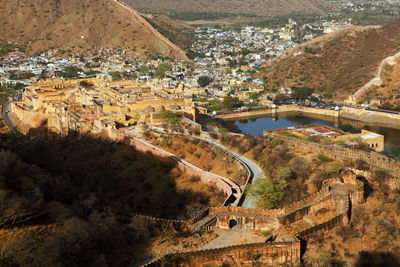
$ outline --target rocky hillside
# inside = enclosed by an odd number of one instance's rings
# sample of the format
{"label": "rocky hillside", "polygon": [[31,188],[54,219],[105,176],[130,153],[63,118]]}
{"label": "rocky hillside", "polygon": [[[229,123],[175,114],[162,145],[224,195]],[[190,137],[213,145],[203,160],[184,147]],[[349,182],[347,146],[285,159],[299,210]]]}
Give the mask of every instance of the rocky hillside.
{"label": "rocky hillside", "polygon": [[267,15],[274,16],[299,13],[322,13],[333,8],[330,4],[322,0],[249,0],[247,1],[239,0],[171,0],[123,0],[124,2],[137,9],[155,12],[170,12],[175,13],[186,12],[201,13],[205,12],[227,14],[225,13],[235,14],[258,15],[263,16]]}
{"label": "rocky hillside", "polygon": [[293,49],[286,54],[268,63],[256,76],[263,79],[269,89],[278,88],[282,86],[305,86],[317,88],[320,93],[324,94],[329,98],[342,99],[352,94],[360,88],[374,77],[381,62],[385,58],[395,54],[400,51],[400,19],[394,22],[380,27],[353,27],[342,29],[315,39],[309,42],[303,44]]}
{"label": "rocky hillside", "polygon": [[3,40],[26,44],[27,53],[32,53],[58,47],[68,50],[111,48],[129,48],[137,52],[179,59],[186,59],[185,53],[156,30],[135,10],[122,4],[115,0],[27,0],[23,1],[7,0],[0,0],[0,35]]}
{"label": "rocky hillside", "polygon": [[172,42],[181,48],[184,49],[190,48],[194,40],[193,35],[194,28],[187,24],[177,21],[173,20],[165,15],[159,15],[157,16],[149,14],[144,14],[143,17],[158,31]]}

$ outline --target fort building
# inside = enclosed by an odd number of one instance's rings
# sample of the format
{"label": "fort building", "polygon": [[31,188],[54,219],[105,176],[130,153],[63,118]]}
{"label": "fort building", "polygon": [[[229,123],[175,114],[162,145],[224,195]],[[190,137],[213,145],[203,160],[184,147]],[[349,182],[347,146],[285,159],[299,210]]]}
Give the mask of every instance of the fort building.
{"label": "fort building", "polygon": [[35,128],[47,123],[48,130],[64,136],[71,132],[82,134],[90,133],[99,134],[108,127],[128,126],[139,123],[159,123],[161,110],[170,110],[189,120],[195,121],[196,114],[191,97],[186,97],[182,94],[172,91],[166,94],[163,87],[158,88],[141,82],[127,80],[113,81],[106,77],[97,76],[98,78],[69,80],[56,79],[48,80],[41,80],[26,87],[23,91],[20,101],[11,102],[11,110],[19,122],[24,125],[24,129]]}

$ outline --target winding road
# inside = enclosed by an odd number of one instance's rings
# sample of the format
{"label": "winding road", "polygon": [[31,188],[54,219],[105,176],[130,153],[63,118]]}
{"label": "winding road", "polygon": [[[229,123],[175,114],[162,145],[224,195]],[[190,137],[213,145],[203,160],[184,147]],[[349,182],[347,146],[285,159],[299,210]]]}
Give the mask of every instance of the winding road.
{"label": "winding road", "polygon": [[[265,178],[264,172],[262,170],[257,164],[247,158],[232,151],[227,148],[219,143],[216,142],[207,138],[201,137],[195,137],[209,143],[214,146],[219,148],[228,154],[235,158],[241,162],[247,167],[250,172],[250,177],[248,183],[252,183],[256,180],[260,179]],[[253,200],[250,196],[246,196],[244,194],[237,204],[240,206],[247,208],[255,208],[255,204]],[[245,189],[243,186],[242,190],[244,191]]]}
{"label": "winding road", "polygon": [[[218,142],[217,142],[210,138],[194,136],[190,135],[190,137],[198,139],[206,142],[228,154],[239,161],[245,166],[246,166],[249,172],[250,172],[250,176],[247,183],[243,186],[241,186],[242,191],[245,191],[247,184],[250,184],[259,179],[265,178],[265,174],[259,166],[251,160],[227,148]],[[240,206],[247,208],[256,208],[255,204],[252,198],[243,194],[241,198],[237,200],[234,204]],[[153,131],[165,134],[165,132],[160,132],[153,129]],[[181,134],[174,134],[177,135],[183,135]]]}

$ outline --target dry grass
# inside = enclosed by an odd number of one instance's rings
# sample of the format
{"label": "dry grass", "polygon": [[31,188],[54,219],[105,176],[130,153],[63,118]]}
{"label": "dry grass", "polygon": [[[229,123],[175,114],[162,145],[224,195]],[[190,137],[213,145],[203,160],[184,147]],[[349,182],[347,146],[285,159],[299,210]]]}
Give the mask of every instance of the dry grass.
{"label": "dry grass", "polygon": [[353,264],[363,262],[368,258],[370,265],[378,264],[380,266],[398,266],[398,252],[400,248],[400,232],[398,226],[400,222],[400,217],[397,211],[400,203],[398,199],[398,189],[388,187],[388,183],[391,178],[385,177],[384,182],[372,179],[368,182],[372,182],[374,191],[365,204],[353,206],[350,224],[337,231],[336,235],[329,239],[324,240],[322,243],[311,245],[304,256],[307,263],[315,262],[324,252],[327,256],[325,260],[328,262],[335,262],[340,261]]}
{"label": "dry grass", "polygon": [[[305,86],[317,88],[321,94],[332,94],[334,99],[343,99],[357,90],[374,77],[378,67],[383,59],[396,53],[400,50],[400,20],[396,21],[380,28],[364,28],[356,27],[342,30],[329,34],[317,39],[306,43],[290,52],[288,56],[283,56],[267,65],[255,76],[261,78],[266,77],[267,87],[271,89],[274,88],[279,88],[284,85],[289,86]],[[312,48],[313,54],[304,53],[304,46]],[[295,56],[294,53],[301,49],[302,54]]]}
{"label": "dry grass", "polygon": [[373,86],[366,92],[361,96],[365,100],[376,99],[380,99],[382,104],[391,104],[393,108],[400,107],[400,97],[399,99],[400,91],[399,87],[400,85],[400,64],[398,63],[392,67],[387,69],[383,68],[382,71],[382,84],[385,87],[379,86]]}
{"label": "dry grass", "polygon": [[[35,1],[28,1],[24,2],[9,0],[2,2],[2,11],[4,15],[0,16],[0,34],[5,41],[12,41],[25,46],[27,52],[31,54],[54,48],[61,48],[65,50],[78,51],[105,48],[130,48],[130,53],[148,53],[152,55],[159,55],[172,58],[185,59],[185,53],[177,47],[173,47],[163,39],[161,35],[147,22],[136,17],[127,9],[119,5],[117,1],[107,0],[94,1],[88,0],[50,1],[39,2]],[[168,24],[164,28],[168,32]]]}
{"label": "dry grass", "polygon": [[322,181],[331,176],[335,176],[337,171],[344,167],[344,163],[340,161],[321,162],[317,159],[318,153],[314,153],[285,143],[276,143],[276,140],[272,140],[267,138],[252,138],[244,136],[245,137],[228,138],[226,141],[223,137],[223,144],[239,154],[241,154],[257,163],[263,169],[265,174],[273,179],[277,178],[277,170],[280,168],[289,168],[291,171],[291,176],[286,178],[288,185],[284,193],[281,205],[286,205],[305,198],[321,189]]}
{"label": "dry grass", "polygon": [[155,145],[159,146],[166,150],[179,156],[189,162],[209,172],[229,178],[236,183],[240,185],[244,184],[246,177],[246,172],[242,168],[238,166],[236,161],[230,156],[225,153],[221,150],[212,146],[204,141],[178,136],[170,136],[164,135],[159,138],[155,136],[152,137],[151,142]]}

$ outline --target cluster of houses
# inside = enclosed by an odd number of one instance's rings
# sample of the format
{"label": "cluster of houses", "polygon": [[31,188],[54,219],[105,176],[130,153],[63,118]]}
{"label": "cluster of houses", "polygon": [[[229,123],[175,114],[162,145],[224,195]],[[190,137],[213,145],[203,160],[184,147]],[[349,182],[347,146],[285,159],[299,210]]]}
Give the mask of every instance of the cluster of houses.
{"label": "cluster of houses", "polygon": [[[200,27],[195,29],[195,40],[191,49],[195,56],[191,62],[176,62],[166,58],[152,58],[146,57],[130,49],[101,49],[97,51],[88,51],[73,55],[70,51],[51,50],[32,56],[28,56],[19,51],[12,52],[0,58],[0,85],[12,86],[19,83],[27,87],[35,82],[46,79],[55,79],[66,80],[71,78],[87,79],[94,78],[99,75],[114,80],[130,80],[146,87],[156,88],[162,97],[199,98],[203,99],[196,104],[203,112],[208,112],[207,108],[212,101],[218,101],[222,102],[225,96],[230,95],[237,98],[245,105],[263,104],[270,103],[271,96],[263,100],[260,94],[264,88],[263,81],[252,76],[269,60],[278,56],[302,41],[313,38],[329,27],[341,27],[346,25],[333,21],[328,22],[322,21],[299,25],[292,18],[285,26],[275,29],[249,26],[236,29],[224,29],[208,27]],[[204,86],[198,82],[202,76],[206,77],[211,81]],[[254,95],[259,95],[258,99],[254,99]],[[21,98],[20,92],[17,100]]]}

